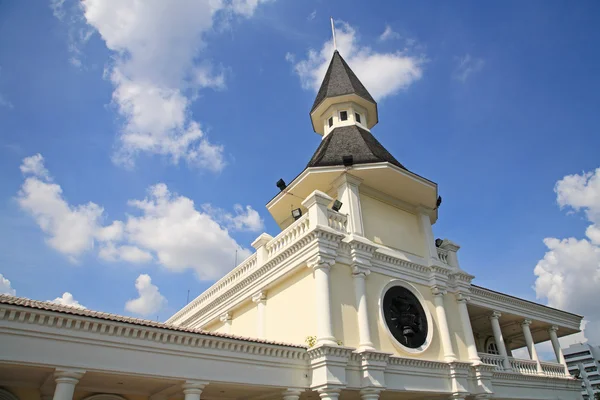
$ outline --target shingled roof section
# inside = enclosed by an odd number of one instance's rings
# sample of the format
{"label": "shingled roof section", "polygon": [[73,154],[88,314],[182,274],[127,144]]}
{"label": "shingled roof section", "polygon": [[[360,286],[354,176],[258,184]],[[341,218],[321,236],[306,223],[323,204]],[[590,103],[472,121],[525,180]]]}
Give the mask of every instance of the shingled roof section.
{"label": "shingled roof section", "polygon": [[315,110],[320,103],[327,98],[350,94],[355,94],[375,104],[375,101],[361,82],[341,56],[337,50],[334,53],[331,61],[315,100],[311,112]]}
{"label": "shingled roof section", "polygon": [[343,165],[343,156],[352,155],[354,164],[362,164],[384,162],[388,162],[407,171],[407,169],[393,157],[370,132],[356,125],[350,125],[336,128],[325,137],[309,162],[307,167],[314,167]]}

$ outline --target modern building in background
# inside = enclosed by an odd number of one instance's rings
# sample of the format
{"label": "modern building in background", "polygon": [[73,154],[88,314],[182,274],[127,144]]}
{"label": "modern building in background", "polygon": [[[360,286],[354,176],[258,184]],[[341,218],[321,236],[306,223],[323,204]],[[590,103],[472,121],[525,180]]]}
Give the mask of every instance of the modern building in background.
{"label": "modern building in background", "polygon": [[[437,184],[406,168],[370,132],[379,121],[377,103],[336,50],[310,113],[313,130],[323,138],[307,165],[289,184],[278,181],[279,192],[267,203],[267,209],[282,230],[275,237],[263,232],[251,245],[257,251],[164,323],[159,323],[9,296],[0,296],[0,400],[367,400],[504,399],[539,400],[545,399],[580,400],[580,382],[569,374],[557,339],[580,331],[581,316],[473,285],[473,276],[461,268],[458,257],[459,245],[448,239],[436,240],[432,230],[441,210]],[[535,344],[551,340],[556,359],[548,363],[539,359]],[[430,158],[425,137],[422,146],[405,150],[419,153],[424,163],[439,163],[441,168],[448,160]],[[513,358],[511,350],[527,346],[528,359]]]}
{"label": "modern building in background", "polygon": [[579,376],[582,380],[582,395],[584,399],[594,399],[594,395],[600,392],[600,346],[592,346],[586,343],[574,344],[567,348],[563,349],[564,357],[568,367],[569,373],[574,376]]}

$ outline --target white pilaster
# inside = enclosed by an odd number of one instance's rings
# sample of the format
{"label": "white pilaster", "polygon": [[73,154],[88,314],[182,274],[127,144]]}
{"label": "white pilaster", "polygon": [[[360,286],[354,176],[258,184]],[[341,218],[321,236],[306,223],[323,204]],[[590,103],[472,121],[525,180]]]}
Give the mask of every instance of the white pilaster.
{"label": "white pilaster", "polygon": [[338,200],[342,202],[342,208],[340,209],[340,213],[348,215],[348,232],[358,235],[364,236],[364,232],[359,192],[359,186],[362,180],[347,173],[346,172],[333,182],[333,187],[337,189],[338,196]]}
{"label": "white pilaster", "polygon": [[359,335],[359,350],[374,350],[370,332],[369,321],[367,308],[366,287],[365,279],[370,272],[367,268],[353,267],[353,279],[355,292]]}
{"label": "white pilaster", "polygon": [[501,317],[501,313],[494,311],[489,317],[491,323],[495,341],[500,354],[503,358],[503,363],[505,371],[513,371],[509,360],[500,326],[499,319]]}
{"label": "white pilaster", "polygon": [[302,394],[302,390],[301,389],[289,388],[282,394],[283,400],[298,400],[301,394]]}
{"label": "white pilaster", "polygon": [[543,372],[538,356],[533,339],[530,328],[532,321],[527,319],[525,319],[521,324],[522,329],[525,339],[527,347],[530,357],[533,361],[536,361],[538,373],[542,374]]}
{"label": "white pilaster", "polygon": [[446,291],[441,288],[434,286],[432,290],[436,312],[438,326],[444,354],[444,359],[449,362],[456,361],[456,356],[453,351],[445,309],[444,302],[444,296]]}
{"label": "white pilaster", "polygon": [[338,400],[339,396],[340,389],[323,389],[319,390],[319,395],[321,399],[322,400]]}
{"label": "white pilaster", "polygon": [[225,333],[230,334],[231,334],[232,317],[230,312],[226,312],[220,315],[220,320],[224,325],[225,329]]}
{"label": "white pilaster", "polygon": [[186,381],[186,383],[182,385],[184,396],[184,400],[200,400],[202,391],[209,382],[197,381],[193,381],[189,380],[191,381]]}
{"label": "white pilaster", "polygon": [[69,369],[56,369],[54,376],[56,384],[54,393],[53,400],[72,400],[75,388],[75,387],[86,371],[81,370]]}
{"label": "white pilaster", "polygon": [[266,311],[266,293],[263,291],[261,291],[252,296],[252,301],[257,304],[257,337],[261,339],[265,338]]}
{"label": "white pilaster", "polygon": [[458,293],[456,297],[458,304],[459,314],[463,330],[463,333],[468,352],[469,360],[474,363],[480,363],[480,358],[479,358],[475,341],[472,328],[468,311],[467,304],[470,298],[464,294]]}
{"label": "white pilaster", "polygon": [[435,245],[435,240],[432,229],[431,220],[429,214],[432,210],[421,208],[418,209],[420,226],[423,233],[425,244],[426,251],[430,259],[439,260],[439,259]]}
{"label": "white pilaster", "polygon": [[557,335],[558,327],[554,325],[548,329],[548,331],[550,338],[555,354],[558,363],[562,364],[565,369],[565,374],[569,375],[567,364],[564,357]]}
{"label": "white pilaster", "polygon": [[337,343],[333,334],[333,327],[331,314],[330,291],[330,267],[336,262],[332,259],[326,259],[322,257],[317,257],[308,263],[308,266],[313,269],[314,273],[316,289],[316,307],[315,314],[317,318],[317,345],[325,345],[336,346]]}

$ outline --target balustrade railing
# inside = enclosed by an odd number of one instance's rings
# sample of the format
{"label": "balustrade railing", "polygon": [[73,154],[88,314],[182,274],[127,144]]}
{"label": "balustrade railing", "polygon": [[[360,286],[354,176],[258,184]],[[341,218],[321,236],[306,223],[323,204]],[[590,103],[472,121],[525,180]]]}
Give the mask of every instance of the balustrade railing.
{"label": "balustrade railing", "polygon": [[[539,375],[537,368],[537,364],[535,360],[517,359],[512,357],[508,357],[513,373],[518,373],[526,375]],[[565,377],[566,375],[564,366],[562,364],[547,362],[540,362],[542,369],[542,374],[546,376],[555,377]],[[478,353],[479,356],[482,362],[486,364],[490,364],[495,366],[497,371],[504,371],[503,356],[485,353]]]}
{"label": "balustrade railing", "polygon": [[496,366],[496,370],[500,371],[504,371],[503,364],[503,357],[499,355],[490,354],[486,353],[479,353],[478,355],[483,363],[488,364],[494,365]]}
{"label": "balustrade railing", "polygon": [[265,245],[267,252],[267,257],[269,260],[287,248],[299,238],[307,232],[309,228],[309,223],[308,214],[305,214],[293,223]]}
{"label": "balustrade railing", "polygon": [[328,210],[328,223],[329,227],[341,232],[346,233],[347,231],[347,215],[336,212],[332,210]]}
{"label": "balustrade railing", "polygon": [[448,264],[448,251],[447,249],[443,249],[439,247],[435,248],[437,249],[438,258],[444,263]]}

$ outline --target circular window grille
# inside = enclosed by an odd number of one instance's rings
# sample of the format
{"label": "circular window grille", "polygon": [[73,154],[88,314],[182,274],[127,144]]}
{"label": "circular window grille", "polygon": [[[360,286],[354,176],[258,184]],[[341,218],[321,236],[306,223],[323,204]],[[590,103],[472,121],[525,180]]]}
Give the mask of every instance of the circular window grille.
{"label": "circular window grille", "polygon": [[390,332],[397,341],[404,346],[411,349],[417,349],[424,345],[427,339],[428,331],[428,324],[425,312],[419,300],[411,291],[404,287],[400,286],[392,286],[385,294],[383,298],[383,313],[386,324]]}

